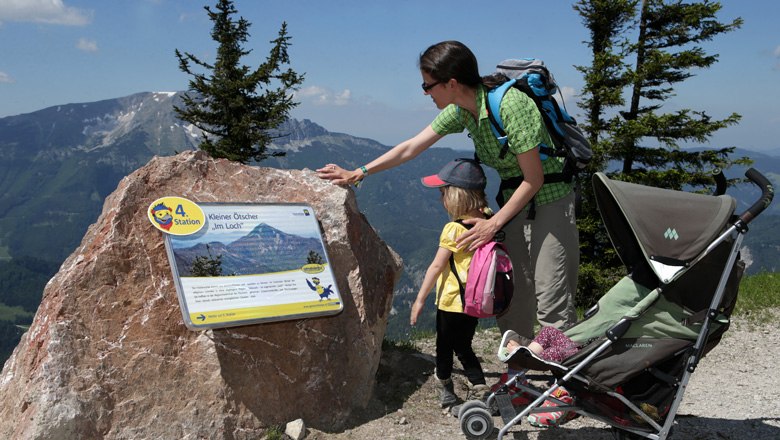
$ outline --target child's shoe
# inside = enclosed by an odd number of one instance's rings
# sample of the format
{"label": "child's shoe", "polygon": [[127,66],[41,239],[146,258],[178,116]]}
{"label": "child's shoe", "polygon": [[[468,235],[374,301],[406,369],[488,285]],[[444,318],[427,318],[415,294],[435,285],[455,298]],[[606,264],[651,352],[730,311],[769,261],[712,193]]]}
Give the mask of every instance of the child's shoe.
{"label": "child's shoe", "polygon": [[[527,419],[530,425],[537,427],[548,427],[559,426],[571,420],[577,416],[577,413],[572,411],[555,411],[551,412],[530,414]],[[574,400],[564,388],[559,387],[550,395],[568,405],[573,404]],[[541,406],[544,407],[556,407],[558,404],[549,400],[545,400]]]}
{"label": "child's shoe", "polygon": [[451,406],[457,403],[458,399],[454,392],[454,385],[452,379],[450,378],[444,380],[440,379],[436,376],[438,382],[438,386],[440,395],[440,403],[442,408],[446,408]]}
{"label": "child's shoe", "polygon": [[478,384],[470,387],[468,396],[469,399],[485,401],[490,394],[491,393],[491,389],[488,385],[484,384]]}

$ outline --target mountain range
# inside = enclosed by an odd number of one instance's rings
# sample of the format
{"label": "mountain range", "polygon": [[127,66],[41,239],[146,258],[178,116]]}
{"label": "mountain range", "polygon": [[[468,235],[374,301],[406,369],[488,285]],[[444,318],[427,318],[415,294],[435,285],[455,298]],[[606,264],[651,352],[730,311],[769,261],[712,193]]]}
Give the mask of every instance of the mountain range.
{"label": "mountain range", "polygon": [[[13,325],[29,322],[39,302],[44,285],[68,255],[75,249],[88,227],[99,215],[104,199],[123,177],[145,164],[155,155],[164,156],[197,148],[201,133],[192,126],[177,119],[172,105],[181,105],[181,93],[154,93],[150,92],[97,102],[61,105],[22,115],[0,118],[0,306],[0,336],[14,332]],[[402,278],[395,290],[394,311],[388,330],[388,337],[399,338],[408,333],[407,313],[425,270],[435,252],[439,233],[447,218],[440,204],[438,191],[427,189],[420,184],[420,177],[434,173],[454,157],[471,157],[473,152],[431,147],[418,158],[391,171],[369,176],[355,192],[361,210],[382,238],[403,257],[405,266]],[[289,120],[279,128],[270,150],[286,152],[286,156],[268,159],[259,166],[292,169],[316,169],[327,163],[336,163],[348,169],[358,168],[391,148],[372,140],[329,131],[309,120]],[[745,254],[751,262],[749,272],[778,270],[780,240],[775,232],[780,221],[780,203],[774,203],[767,214],[758,218],[746,238]],[[738,149],[736,155],[754,158],[756,167],[776,184],[780,181],[780,157]],[[729,190],[744,208],[759,196],[757,190],[746,184]],[[488,169],[488,194],[496,194],[497,180],[495,173]],[[423,328],[432,328],[432,315],[418,324]],[[729,177],[743,174],[743,170],[726,170]]]}
{"label": "mountain range", "polygon": [[242,237],[230,243],[215,242],[198,244],[187,248],[177,248],[173,251],[180,276],[192,276],[191,268],[195,259],[199,257],[210,258],[220,257],[222,274],[227,275],[248,275],[279,272],[295,269],[299,269],[307,263],[307,257],[311,251],[321,256],[326,254],[321,243],[317,238],[309,238],[283,232],[264,223],[260,223],[251,231]]}

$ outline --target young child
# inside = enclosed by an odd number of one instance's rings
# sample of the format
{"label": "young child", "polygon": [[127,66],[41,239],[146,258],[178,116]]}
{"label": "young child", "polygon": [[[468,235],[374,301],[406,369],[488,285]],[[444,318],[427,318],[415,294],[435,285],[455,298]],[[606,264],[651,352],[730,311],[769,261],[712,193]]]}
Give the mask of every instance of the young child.
{"label": "young child", "polygon": [[[524,345],[540,357],[545,360],[559,363],[574,354],[579,350],[579,346],[565,335],[561,330],[553,327],[543,327],[533,340]],[[506,331],[503,339],[505,342],[501,344],[504,349],[500,352],[499,356],[502,360],[508,359],[523,345],[524,339],[512,331]]]}
{"label": "young child", "polygon": [[415,325],[420,315],[427,297],[436,283],[436,366],[435,373],[440,389],[440,402],[443,409],[458,402],[451,377],[455,353],[459,359],[470,385],[472,395],[482,399],[489,391],[480,362],[472,348],[472,341],[479,318],[464,314],[460,286],[451,269],[450,260],[451,255],[460,280],[466,280],[473,252],[457,249],[456,240],[468,228],[454,220],[474,218],[484,218],[490,213],[485,196],[486,176],[477,161],[466,159],[456,159],[443,167],[439,173],[422,179],[423,185],[440,189],[442,202],[452,221],[445,225],[440,236],[438,250],[426,273],[415,301],[411,307],[410,324]]}
{"label": "young child", "polygon": [[[543,327],[534,339],[530,342],[513,331],[509,330],[505,332],[500,345],[498,356],[501,361],[508,362],[521,346],[525,346],[542,359],[558,363],[575,354],[581,348],[556,327]],[[542,413],[535,413],[528,416],[528,423],[536,427],[545,427],[558,426],[574,418],[577,414],[573,412],[557,411]],[[565,388],[559,387],[552,393],[553,397],[567,404],[573,404],[573,399]],[[548,407],[554,407],[558,405],[554,402],[547,400],[541,406]],[[514,392],[521,392],[516,388]]]}

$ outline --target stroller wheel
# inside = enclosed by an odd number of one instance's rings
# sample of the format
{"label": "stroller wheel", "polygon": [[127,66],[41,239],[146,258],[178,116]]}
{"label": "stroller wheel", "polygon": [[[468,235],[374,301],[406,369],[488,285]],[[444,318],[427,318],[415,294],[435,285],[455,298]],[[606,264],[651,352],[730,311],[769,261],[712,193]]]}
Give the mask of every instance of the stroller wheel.
{"label": "stroller wheel", "polygon": [[487,409],[480,407],[473,407],[463,413],[460,422],[461,429],[468,440],[484,440],[493,434],[494,425],[492,417],[490,413]]}
{"label": "stroller wheel", "polygon": [[478,407],[487,409],[487,405],[483,402],[479,400],[470,400],[465,402],[460,406],[457,417],[458,417],[459,421],[465,413],[467,411],[472,408],[476,408]]}

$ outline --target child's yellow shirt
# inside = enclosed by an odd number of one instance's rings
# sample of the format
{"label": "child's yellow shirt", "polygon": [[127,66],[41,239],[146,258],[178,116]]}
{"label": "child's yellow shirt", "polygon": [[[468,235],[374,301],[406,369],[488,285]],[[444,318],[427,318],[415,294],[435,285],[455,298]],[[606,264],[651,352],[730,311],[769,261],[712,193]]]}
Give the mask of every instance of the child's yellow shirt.
{"label": "child's yellow shirt", "polygon": [[[440,238],[439,246],[453,252],[455,266],[459,277],[465,288],[469,266],[473,256],[473,251],[458,250],[456,243],[456,239],[468,229],[464,226],[454,221],[446,224],[443,229]],[[463,306],[460,295],[460,289],[458,281],[452,273],[449,262],[437,279],[436,290],[436,304],[439,310],[463,313]]]}

